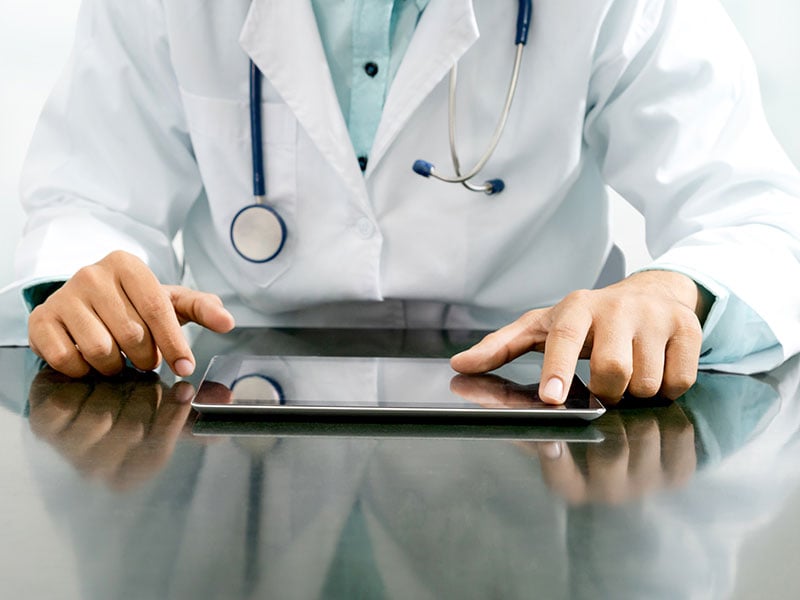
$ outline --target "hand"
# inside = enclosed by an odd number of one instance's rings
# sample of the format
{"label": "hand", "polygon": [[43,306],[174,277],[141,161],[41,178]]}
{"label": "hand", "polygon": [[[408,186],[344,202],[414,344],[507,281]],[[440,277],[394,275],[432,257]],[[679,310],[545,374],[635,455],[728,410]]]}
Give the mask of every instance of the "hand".
{"label": "hand", "polygon": [[616,403],[626,390],[637,397],[651,397],[659,393],[673,400],[683,394],[695,382],[702,339],[701,323],[708,311],[708,300],[694,281],[682,274],[666,271],[648,271],[635,274],[616,284],[599,290],[574,292],[552,307],[530,311],[514,322],[490,334],[472,348],[453,357],[450,364],[461,373],[478,373],[490,371],[530,350],[544,351],[540,393],[543,402],[559,404],[564,401],[579,358],[590,358],[590,390],[607,403]]}
{"label": "hand", "polygon": [[172,455],[177,441],[187,425],[191,410],[191,400],[194,390],[188,382],[179,382],[169,389],[152,373],[141,373],[128,368],[123,376],[109,379],[98,376],[75,381],[49,368],[44,368],[33,380],[29,395],[29,424],[33,433],[47,442],[85,477],[101,481],[116,490],[130,489],[148,480],[163,469]]}
{"label": "hand", "polygon": [[139,370],[152,370],[160,364],[162,355],[175,374],[186,377],[194,371],[195,360],[180,327],[190,320],[219,333],[230,331],[235,322],[218,297],[179,286],[162,285],[142,261],[130,254],[119,251],[110,254],[96,264],[83,268],[30,314],[28,327],[30,348],[55,369],[71,377],[77,378],[87,375],[92,368],[105,375],[112,375],[122,371],[126,356]]}

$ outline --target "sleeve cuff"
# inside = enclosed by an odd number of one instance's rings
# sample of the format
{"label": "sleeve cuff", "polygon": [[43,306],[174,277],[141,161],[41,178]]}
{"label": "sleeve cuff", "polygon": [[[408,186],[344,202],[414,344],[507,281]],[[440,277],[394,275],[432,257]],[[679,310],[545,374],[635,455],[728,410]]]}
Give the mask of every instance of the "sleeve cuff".
{"label": "sleeve cuff", "polygon": [[65,281],[61,280],[57,281],[46,281],[33,284],[22,289],[22,297],[29,312],[41,304],[53,293],[59,289],[64,285]]}
{"label": "sleeve cuff", "polygon": [[705,368],[734,372],[759,372],[773,367],[781,362],[780,357],[776,357],[776,352],[780,353],[780,345],[774,333],[763,319],[727,288],[706,275],[680,265],[662,263],[658,263],[639,270],[667,270],[681,273],[689,277],[711,294],[713,301],[703,327],[703,340],[700,356],[700,364]]}

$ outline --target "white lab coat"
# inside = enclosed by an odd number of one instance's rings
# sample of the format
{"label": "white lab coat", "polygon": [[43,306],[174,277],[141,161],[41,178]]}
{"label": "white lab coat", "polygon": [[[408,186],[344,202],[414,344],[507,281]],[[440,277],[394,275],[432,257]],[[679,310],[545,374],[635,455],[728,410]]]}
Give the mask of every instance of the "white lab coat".
{"label": "white lab coat", "polygon": [[[646,217],[648,245],[659,267],[681,269],[721,296],[728,290],[754,310],[773,331],[782,347],[758,368],[767,368],[800,349],[800,216],[800,178],[770,133],[763,115],[753,64],[731,23],[715,0],[567,0],[534,2],[534,22],[508,128],[484,176],[505,178],[507,190],[493,198],[414,175],[413,160],[424,157],[448,171],[447,73],[459,61],[458,141],[463,163],[472,163],[483,152],[502,105],[512,67],[515,0],[432,0],[421,19],[388,96],[365,174],[361,174],[336,97],[311,6],[307,0],[239,0],[199,4],[191,0],[84,0],[72,59],[42,114],[23,177],[24,204],[31,216],[18,254],[17,268],[21,283],[67,276],[117,248],[141,256],[163,282],[179,282],[183,265],[173,250],[173,238],[182,230],[186,264],[197,287],[220,294],[241,325],[498,326],[527,309],[554,303],[571,290],[593,286],[612,246],[606,185],[614,187]],[[248,100],[248,56],[264,73],[265,152],[269,201],[287,221],[289,237],[281,256],[268,264],[251,264],[238,257],[229,241],[230,220],[252,199]]]}

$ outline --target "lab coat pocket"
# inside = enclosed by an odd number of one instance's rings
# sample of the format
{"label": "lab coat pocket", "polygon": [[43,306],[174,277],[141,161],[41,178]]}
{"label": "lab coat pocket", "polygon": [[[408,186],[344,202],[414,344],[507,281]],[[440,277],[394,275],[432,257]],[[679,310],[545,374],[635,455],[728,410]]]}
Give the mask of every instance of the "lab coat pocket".
{"label": "lab coat pocket", "polygon": [[[291,266],[296,245],[296,201],[297,197],[296,154],[297,121],[289,107],[281,102],[262,102],[263,146],[267,205],[278,213],[285,222],[287,233],[286,242],[279,254],[269,262],[257,263],[249,262],[238,255],[230,241],[230,226],[238,212],[254,202],[249,107],[248,102],[213,97],[201,96],[182,90],[182,97],[194,150],[204,186],[218,249],[215,259],[220,261],[220,271],[228,277],[236,277],[236,286],[247,296],[257,296],[259,291],[271,284]],[[242,289],[242,281],[249,281],[249,290]]]}

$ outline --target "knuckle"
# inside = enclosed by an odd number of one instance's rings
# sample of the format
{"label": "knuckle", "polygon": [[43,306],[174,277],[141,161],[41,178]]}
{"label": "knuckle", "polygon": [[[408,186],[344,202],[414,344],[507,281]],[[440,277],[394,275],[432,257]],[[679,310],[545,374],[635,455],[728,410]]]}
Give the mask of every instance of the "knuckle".
{"label": "knuckle", "polygon": [[659,391],[661,387],[661,379],[654,377],[642,377],[632,380],[629,389],[630,393],[635,396],[643,398],[649,398],[655,396]]}
{"label": "knuckle", "polygon": [[28,324],[31,335],[34,335],[51,317],[49,309],[42,304],[33,309],[28,318]]}
{"label": "knuckle", "polygon": [[576,304],[582,304],[586,303],[590,300],[592,295],[592,291],[587,289],[580,289],[571,292],[565,296],[561,303],[571,305]]}
{"label": "knuckle", "polygon": [[112,356],[112,349],[110,341],[94,340],[81,346],[80,347],[81,354],[92,362],[109,358]]}
{"label": "knuckle", "polygon": [[683,372],[672,374],[665,378],[663,389],[663,394],[673,400],[677,399],[692,387],[696,381],[697,374],[694,370],[693,372]]}
{"label": "knuckle", "polygon": [[145,336],[143,327],[134,321],[128,321],[121,325],[116,335],[118,343],[123,347],[127,348],[140,346],[143,343]]}
{"label": "knuckle", "polygon": [[524,313],[519,317],[517,321],[523,325],[527,329],[529,329],[539,322],[541,310],[531,310]]}
{"label": "knuckle", "polygon": [[54,369],[59,372],[75,378],[82,377],[89,373],[89,368],[77,357],[77,351],[72,351],[67,348],[55,348],[46,353],[43,357],[46,362]]}
{"label": "knuckle", "polygon": [[173,309],[165,293],[160,291],[148,293],[140,302],[138,308],[142,317],[147,321],[154,320],[161,320],[168,316]]}
{"label": "knuckle", "polygon": [[696,314],[688,307],[681,305],[675,315],[673,326],[674,335],[686,336],[691,338],[694,337],[702,336],[702,328]]}
{"label": "knuckle", "polygon": [[101,263],[106,262],[108,263],[121,265],[132,264],[133,261],[138,260],[135,256],[129,253],[122,250],[114,250],[107,255],[100,261]]}
{"label": "knuckle", "polygon": [[573,322],[562,320],[554,322],[548,333],[548,338],[553,338],[561,340],[565,340],[579,343],[583,343],[583,333]]}
{"label": "knuckle", "polygon": [[57,370],[62,371],[67,368],[73,363],[75,356],[75,352],[63,347],[59,347],[57,348],[52,348],[47,352],[46,352],[44,357],[48,364]]}
{"label": "knuckle", "polygon": [[592,356],[590,363],[590,368],[593,373],[605,377],[609,377],[617,379],[622,378],[630,378],[632,371],[631,363],[620,356]]}
{"label": "knuckle", "polygon": [[98,264],[86,266],[81,268],[72,276],[71,281],[78,285],[80,290],[94,289],[101,288],[108,282],[108,275],[105,269]]}

